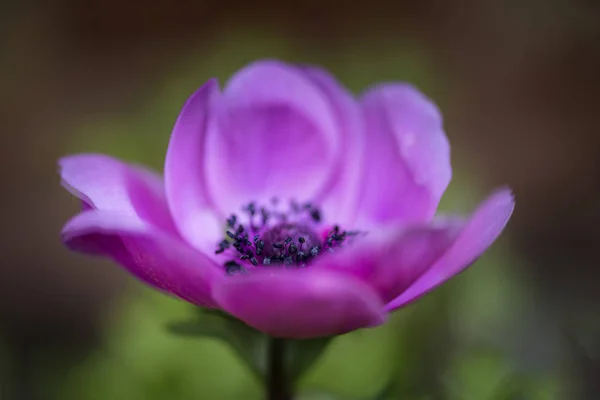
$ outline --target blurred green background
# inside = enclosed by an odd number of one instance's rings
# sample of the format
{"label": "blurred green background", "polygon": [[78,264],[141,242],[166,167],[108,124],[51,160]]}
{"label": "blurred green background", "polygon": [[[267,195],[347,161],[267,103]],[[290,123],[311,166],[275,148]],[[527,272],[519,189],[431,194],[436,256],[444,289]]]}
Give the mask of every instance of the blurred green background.
{"label": "blurred green background", "polygon": [[62,0],[52,4],[7,2],[1,6],[3,59],[0,64],[4,181],[2,243],[4,262],[0,274],[0,399],[38,400],[153,399],[260,399],[261,385],[228,347],[216,340],[181,338],[166,333],[166,324],[193,314],[193,307],[145,289],[113,264],[66,252],[57,239],[61,226],[77,209],[77,201],[59,188],[55,160],[66,153],[103,152],[161,169],[170,131],[185,97],[213,75],[222,82],[245,63],[265,57],[325,66],[356,93],[379,81],[406,80],[417,85],[441,106],[453,149],[454,179],[441,205],[444,211],[468,212],[495,186],[508,184],[516,190],[517,210],[505,234],[472,268],[418,303],[396,313],[384,327],[356,332],[337,338],[300,384],[303,398],[376,399],[427,400],[598,399],[600,334],[597,257],[600,182],[596,159],[600,125],[595,105],[600,87],[593,79],[600,65],[598,7],[588,2],[468,2],[323,3],[307,0],[297,3],[253,2],[135,2]]}

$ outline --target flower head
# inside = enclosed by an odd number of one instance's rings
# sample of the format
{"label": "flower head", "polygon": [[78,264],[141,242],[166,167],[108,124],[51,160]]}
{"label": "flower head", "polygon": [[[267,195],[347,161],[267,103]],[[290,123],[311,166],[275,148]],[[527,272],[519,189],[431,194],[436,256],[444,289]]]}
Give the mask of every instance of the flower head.
{"label": "flower head", "polygon": [[325,71],[312,67],[294,66],[275,61],[259,61],[241,69],[221,91],[212,79],[189,98],[176,122],[166,156],[164,178],[146,169],[103,155],[89,154],[69,156],[60,160],[62,184],[83,201],[83,210],[65,225],[62,238],[69,248],[112,258],[146,284],[202,307],[222,309],[253,327],[274,336],[300,338],[334,335],[383,323],[388,313],[419,298],[473,263],[501,233],[515,205],[509,189],[498,189],[467,218],[435,215],[438,204],[451,178],[449,147],[438,108],[418,90],[406,84],[391,83],[374,86],[356,100]]}

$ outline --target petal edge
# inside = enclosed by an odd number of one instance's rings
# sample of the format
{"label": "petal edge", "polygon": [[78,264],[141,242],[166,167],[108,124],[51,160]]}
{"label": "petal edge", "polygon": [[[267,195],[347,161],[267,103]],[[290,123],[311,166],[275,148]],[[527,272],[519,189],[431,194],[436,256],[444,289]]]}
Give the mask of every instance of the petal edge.
{"label": "petal edge", "polygon": [[144,282],[158,289],[175,295],[185,300],[201,306],[216,307],[216,303],[212,299],[211,284],[223,276],[222,271],[209,259],[177,238],[160,231],[138,219],[132,218],[126,215],[95,210],[88,210],[77,215],[67,222],[62,232],[62,239],[66,246],[73,250],[98,255],[108,256],[122,265],[132,274]]}
{"label": "petal edge", "polygon": [[514,209],[514,197],[509,188],[503,188],[495,191],[477,208],[449,250],[436,261],[431,268],[418,279],[403,293],[386,305],[386,310],[391,311],[415,301],[455,275],[472,265],[476,260],[499,236],[508,222]]}
{"label": "petal edge", "polygon": [[214,78],[199,88],[186,102],[182,109],[173,129],[167,151],[165,162],[165,185],[167,200],[176,225],[182,236],[193,246],[203,251],[208,255],[212,255],[221,231],[218,217],[215,212],[210,198],[206,192],[206,184],[204,178],[206,147],[206,134],[211,105],[218,93],[218,82]]}

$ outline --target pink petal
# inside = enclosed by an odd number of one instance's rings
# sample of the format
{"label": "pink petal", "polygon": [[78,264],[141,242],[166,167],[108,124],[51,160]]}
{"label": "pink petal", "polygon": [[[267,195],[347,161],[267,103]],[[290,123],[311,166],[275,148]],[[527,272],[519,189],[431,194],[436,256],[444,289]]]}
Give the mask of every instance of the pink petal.
{"label": "pink petal", "polygon": [[364,123],[360,106],[351,93],[341,86],[333,76],[323,69],[315,67],[302,67],[303,71],[320,89],[327,97],[334,110],[341,131],[340,140],[341,156],[336,173],[332,174],[332,180],[328,185],[329,191],[320,204],[325,220],[340,224],[348,228],[352,228],[360,193],[360,187],[357,179],[363,167],[363,156],[365,141]]}
{"label": "pink petal", "polygon": [[394,299],[405,290],[443,255],[453,243],[464,224],[462,220],[453,219],[426,226],[416,226],[390,232],[381,231],[377,232],[371,232],[366,236],[358,239],[351,247],[339,250],[330,257],[322,256],[322,261],[313,267],[326,269],[350,274],[368,283],[374,287],[386,303]]}
{"label": "pink petal", "polygon": [[404,292],[389,303],[386,308],[389,312],[416,300],[455,275],[461,272],[469,266],[493,243],[503,230],[511,215],[514,208],[514,198],[509,189],[502,189],[495,192],[479,206],[447,252],[438,259],[429,270],[418,279]]}
{"label": "pink petal", "polygon": [[167,232],[176,232],[165,198],[162,178],[155,173],[140,166],[132,165],[111,157],[100,154],[80,154],[65,157],[59,160],[60,172],[62,183],[65,188],[85,202],[87,208],[116,212],[120,214],[135,216]]}
{"label": "pink petal", "polygon": [[451,179],[450,150],[448,141],[443,130],[440,112],[434,104],[415,88],[406,84],[385,84],[369,90],[363,97],[363,105],[367,126],[368,144],[366,148],[365,173],[362,184],[364,191],[359,211],[367,222],[395,224],[401,222],[416,223],[429,221],[434,215],[440,199]]}
{"label": "pink petal", "polygon": [[81,213],[70,220],[63,229],[62,236],[64,243],[70,248],[77,251],[110,257],[122,265],[137,278],[154,287],[173,294],[194,304],[207,307],[217,307],[211,295],[211,283],[225,277],[223,273],[214,263],[201,253],[188,246],[184,242],[153,227],[138,218],[127,215],[99,210],[89,210]]}
{"label": "pink petal", "polygon": [[378,295],[366,284],[349,276],[328,271],[309,269],[295,270],[256,270],[246,275],[233,276],[218,283],[214,288],[214,297],[224,309],[254,328],[276,337],[299,338],[307,338],[342,334],[359,328],[378,325],[384,322],[385,315],[382,311],[382,302]]}
{"label": "pink petal", "polygon": [[165,163],[165,182],[167,198],[173,217],[182,236],[192,245],[212,255],[221,234],[221,220],[213,211],[212,204],[206,192],[204,179],[206,152],[206,138],[207,126],[211,104],[218,95],[218,83],[214,80],[210,80],[189,98],[182,110],[175,124],[170,140]]}
{"label": "pink petal", "polygon": [[241,206],[253,201],[266,202],[273,197],[279,197],[286,201],[293,199],[299,201],[312,200],[324,190],[339,156],[338,129],[332,107],[320,89],[298,69],[275,61],[265,61],[252,64],[239,71],[227,84],[218,108],[218,120],[208,134],[207,175],[209,188],[216,205],[225,213],[238,212]]}

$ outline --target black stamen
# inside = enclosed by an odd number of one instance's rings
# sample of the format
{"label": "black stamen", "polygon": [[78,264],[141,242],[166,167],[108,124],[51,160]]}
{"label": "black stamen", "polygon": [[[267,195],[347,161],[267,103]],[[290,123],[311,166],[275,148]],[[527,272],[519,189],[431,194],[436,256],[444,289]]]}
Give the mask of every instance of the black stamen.
{"label": "black stamen", "polygon": [[310,210],[310,215],[312,219],[316,222],[320,222],[321,220],[321,215],[319,210],[315,208],[314,208]]}
{"label": "black stamen", "polygon": [[234,228],[236,224],[237,220],[237,216],[234,214],[232,214],[228,220],[227,218],[227,223],[230,228]]}
{"label": "black stamen", "polygon": [[256,212],[256,207],[255,203],[251,202],[252,203],[249,203],[246,209],[252,217],[253,216],[254,216]]}
{"label": "black stamen", "polygon": [[233,275],[246,272],[246,269],[241,265],[234,261],[229,261],[225,263],[225,265],[226,273],[229,275]]}
{"label": "black stamen", "polygon": [[297,262],[303,262],[306,258],[306,254],[304,252],[300,251],[297,255],[296,258]]}
{"label": "black stamen", "polygon": [[276,198],[272,198],[270,203],[262,205],[253,201],[242,207],[243,213],[241,219],[234,212],[226,219],[225,232],[225,238],[218,245],[215,254],[223,254],[228,249],[233,248],[234,254],[229,254],[235,261],[231,261],[225,264],[225,268],[228,274],[247,273],[248,265],[284,265],[288,267],[304,267],[315,258],[325,251],[333,251],[351,236],[358,235],[361,231],[345,231],[338,225],[331,225],[325,237],[320,236],[318,225],[322,222],[322,215],[320,209],[309,202],[298,202],[292,199],[284,210],[278,210],[276,206],[280,200]]}
{"label": "black stamen", "polygon": [[272,262],[276,264],[281,264],[283,260],[283,257],[279,256],[276,256],[272,257]]}
{"label": "black stamen", "polygon": [[256,244],[256,255],[262,255],[262,254],[264,247],[264,242],[263,240],[259,240]]}
{"label": "black stamen", "polygon": [[318,246],[313,246],[310,250],[310,252],[311,256],[315,257],[316,256],[319,254],[319,250],[320,250]]}

